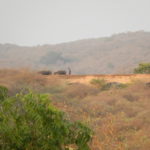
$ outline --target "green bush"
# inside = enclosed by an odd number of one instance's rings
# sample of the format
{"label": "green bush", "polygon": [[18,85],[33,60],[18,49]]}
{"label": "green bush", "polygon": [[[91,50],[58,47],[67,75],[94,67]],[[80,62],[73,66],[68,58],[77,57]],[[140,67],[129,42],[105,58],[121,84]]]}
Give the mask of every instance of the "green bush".
{"label": "green bush", "polygon": [[68,150],[72,147],[76,150],[89,150],[88,142],[91,140],[92,132],[89,128],[82,124],[77,122],[73,123],[66,119],[64,113],[58,110],[50,103],[48,95],[42,94],[35,94],[31,92],[25,94],[18,94],[14,97],[7,97],[0,105],[0,150]]}
{"label": "green bush", "polygon": [[136,73],[145,74],[143,73],[149,74],[150,72],[150,63],[141,63],[141,65],[140,63],[138,67],[134,69],[134,73]]}
{"label": "green bush", "polygon": [[105,86],[107,82],[103,79],[92,79],[90,83],[98,87],[99,88],[101,88]]}
{"label": "green bush", "polygon": [[117,82],[107,82],[106,80],[102,79],[92,79],[90,83],[94,85],[99,88],[101,89],[99,90],[105,91],[103,90],[108,90],[113,88],[118,89],[120,89],[125,88],[129,85]]}
{"label": "green bush", "polygon": [[2,101],[7,97],[8,93],[8,89],[6,87],[2,86],[0,86],[0,101]]}

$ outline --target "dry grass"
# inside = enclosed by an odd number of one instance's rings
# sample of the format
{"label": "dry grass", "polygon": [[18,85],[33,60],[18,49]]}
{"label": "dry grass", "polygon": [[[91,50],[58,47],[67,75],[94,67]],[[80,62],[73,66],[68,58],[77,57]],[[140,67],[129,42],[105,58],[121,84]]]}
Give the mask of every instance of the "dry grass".
{"label": "dry grass", "polygon": [[49,89],[53,87],[53,88],[56,87],[61,84],[61,80],[56,77],[50,78],[52,79],[47,79],[47,77],[39,74],[30,70],[26,69],[15,70],[7,69],[3,69],[5,70],[0,70],[0,85],[6,86],[9,90],[9,94],[12,95],[16,94],[17,93],[22,90],[29,89],[39,92],[41,92],[43,93],[48,91],[49,93]]}
{"label": "dry grass", "polygon": [[[150,103],[150,88],[146,86],[145,82],[135,82],[126,88],[120,89],[115,89],[113,88],[109,90],[96,92],[95,94],[90,93],[89,86],[85,87],[81,84],[77,86],[72,86],[66,87],[71,91],[72,95],[68,95],[68,92],[64,93],[58,102],[54,101],[55,105],[69,114],[70,118],[73,120],[81,120],[89,124],[94,131],[95,131],[95,135],[91,144],[92,150],[149,150],[150,146]],[[81,96],[81,94],[86,92],[89,94],[86,94]]]}
{"label": "dry grass", "polygon": [[95,134],[91,143],[90,144],[92,150],[150,150],[150,87],[146,86],[145,82],[142,81],[134,82],[127,87],[119,89],[111,88],[107,91],[103,91],[98,88],[92,86],[79,83],[69,84],[63,79],[61,79],[57,76],[43,76],[29,70],[0,70],[0,85],[7,86],[11,95],[12,95],[18,92],[24,88],[29,88],[36,91],[43,93],[50,93],[52,98],[53,104],[62,110],[66,112],[68,117],[72,120],[80,120],[86,123],[94,130]]}

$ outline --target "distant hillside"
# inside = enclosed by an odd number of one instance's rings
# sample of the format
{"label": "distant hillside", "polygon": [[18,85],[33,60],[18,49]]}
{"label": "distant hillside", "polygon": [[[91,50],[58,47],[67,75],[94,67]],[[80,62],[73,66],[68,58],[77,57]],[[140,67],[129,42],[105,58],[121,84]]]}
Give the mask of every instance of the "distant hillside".
{"label": "distant hillside", "polygon": [[72,73],[77,74],[101,74],[124,73],[129,73],[141,62],[150,62],[150,32],[139,31],[137,32],[131,32],[118,34],[110,37],[90,39],[81,40],[72,42],[65,43],[53,45],[47,45],[32,47],[23,47],[15,45],[9,44],[0,44],[0,68],[24,67],[28,67],[36,69],[49,69],[53,70],[62,69],[67,69],[69,66],[72,70]]}

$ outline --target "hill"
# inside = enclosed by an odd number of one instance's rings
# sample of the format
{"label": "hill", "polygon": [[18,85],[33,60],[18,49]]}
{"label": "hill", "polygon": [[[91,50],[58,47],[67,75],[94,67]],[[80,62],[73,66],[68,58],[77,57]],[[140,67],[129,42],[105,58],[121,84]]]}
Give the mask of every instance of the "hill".
{"label": "hill", "polygon": [[137,32],[130,32],[113,35],[111,37],[97,38],[81,40],[65,43],[53,45],[46,45],[31,47],[25,47],[9,44],[0,44],[0,68],[9,68],[28,67],[36,69],[49,69],[53,70],[71,68],[73,74],[103,74],[126,73],[131,73],[133,69],[141,62],[150,62],[150,32],[139,31]]}
{"label": "hill", "polygon": [[[56,75],[44,76],[32,71],[26,70],[0,69],[0,86],[4,86],[8,88],[8,95],[13,97],[13,101],[17,105],[11,105],[10,103],[6,103],[7,116],[12,115],[16,121],[11,120],[13,124],[12,129],[7,127],[6,128],[1,128],[2,134],[6,132],[13,136],[18,130],[13,130],[15,124],[23,132],[17,132],[17,133],[22,135],[29,127],[33,127],[32,121],[41,118],[31,115],[26,115],[23,105],[19,105],[20,97],[17,93],[21,93],[22,96],[32,91],[34,92],[31,97],[27,96],[22,98],[23,102],[26,98],[30,98],[29,106],[38,107],[31,101],[38,101],[34,99],[34,95],[36,92],[42,98],[46,97],[40,95],[45,93],[49,95],[50,101],[55,107],[66,113],[66,118],[72,122],[77,121],[83,122],[87,125],[95,132],[91,142],[89,144],[92,150],[149,150],[150,146],[150,91],[150,74],[126,75],[98,75],[92,76],[78,75],[58,76]],[[31,118],[31,123],[25,121],[27,128],[20,128],[20,123],[18,126],[17,121],[24,120],[17,117],[19,112],[23,117]],[[40,114],[44,111],[37,111],[43,109],[43,105],[39,105],[41,109],[33,109]],[[0,139],[9,139],[10,136],[0,136]],[[15,108],[11,113],[7,109],[10,107]],[[23,140],[20,138],[23,144],[32,140]],[[32,109],[28,109],[27,113],[32,114]],[[39,130],[34,130],[34,135],[37,135]],[[14,101],[16,93],[18,102]],[[1,111],[2,113],[3,108],[0,104]],[[1,120],[0,124],[5,125],[5,123],[1,123],[3,119]],[[46,101],[42,99],[44,105]],[[14,144],[14,140],[9,140]],[[117,82],[117,84],[109,84]],[[21,107],[21,111],[17,110]],[[46,133],[50,133],[48,129]],[[0,147],[3,143],[1,141]],[[63,129],[61,133],[64,133]],[[34,140],[37,138],[31,138]],[[69,145],[70,147],[75,145]],[[49,109],[49,105],[47,105]],[[55,118],[55,114],[53,119]],[[86,132],[85,128],[83,128]],[[27,132],[27,134],[31,132]],[[18,140],[18,138],[14,138]]]}

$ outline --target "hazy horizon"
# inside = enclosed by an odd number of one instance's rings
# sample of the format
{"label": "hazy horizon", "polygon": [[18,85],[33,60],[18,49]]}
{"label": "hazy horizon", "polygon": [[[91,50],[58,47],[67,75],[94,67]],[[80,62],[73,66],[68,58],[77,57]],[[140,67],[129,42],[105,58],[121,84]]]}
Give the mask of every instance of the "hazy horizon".
{"label": "hazy horizon", "polygon": [[65,44],[69,43],[76,42],[84,40],[91,40],[103,38],[111,38],[112,36],[121,35],[119,34],[123,34],[138,33],[136,32],[140,33],[141,32],[150,33],[150,31],[141,30],[137,30],[135,31],[129,31],[116,33],[106,36],[100,36],[102,37],[99,36],[95,37],[91,37],[78,39],[65,41],[60,42],[56,43],[45,43],[41,44],[29,45],[24,45],[16,43],[7,42],[3,43],[0,43],[1,44],[6,45],[4,44],[8,45],[6,44],[14,45],[22,47],[24,46],[27,47],[32,47],[41,46],[50,45],[55,46],[56,45]]}
{"label": "hazy horizon", "polygon": [[149,0],[125,0],[127,1],[119,0],[65,0],[61,1],[57,0],[12,0],[14,1],[6,0],[0,0],[0,17],[1,21],[0,26],[0,44],[8,43],[15,44],[23,46],[32,46],[48,44],[55,44],[84,39],[94,38],[101,37],[106,37],[110,36],[114,34],[139,31],[139,30],[150,31],[150,22],[149,18],[150,10],[149,8],[150,2]]}

